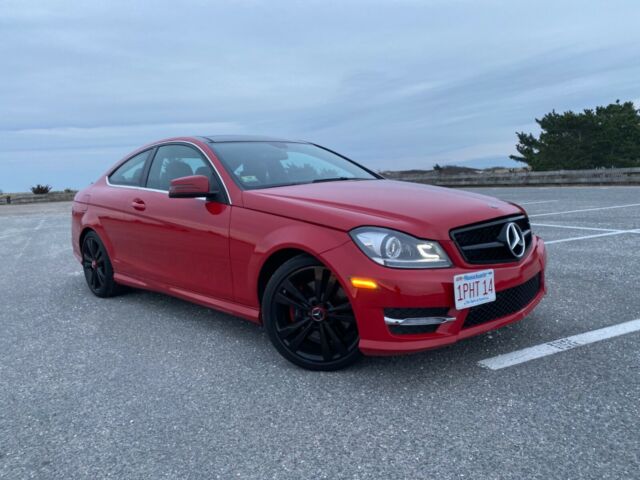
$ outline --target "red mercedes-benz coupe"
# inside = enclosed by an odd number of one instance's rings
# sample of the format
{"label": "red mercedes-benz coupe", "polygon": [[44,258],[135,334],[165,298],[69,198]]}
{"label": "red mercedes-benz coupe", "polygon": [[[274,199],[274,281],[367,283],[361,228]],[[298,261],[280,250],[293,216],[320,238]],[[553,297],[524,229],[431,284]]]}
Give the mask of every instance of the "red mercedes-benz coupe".
{"label": "red mercedes-benz coupe", "polygon": [[318,370],[340,369],[354,362],[361,354],[382,355],[414,352],[441,346],[517,321],[529,313],[544,295],[546,254],[543,241],[532,233],[525,211],[517,205],[481,195],[436,187],[388,180],[341,155],[312,143],[260,137],[213,136],[174,138],[147,145],[127,156],[96,182],[76,195],[72,211],[73,252],[82,264],[89,289],[99,297],[113,296],[123,285],[162,292],[264,324],[273,345],[285,358],[302,367]]}

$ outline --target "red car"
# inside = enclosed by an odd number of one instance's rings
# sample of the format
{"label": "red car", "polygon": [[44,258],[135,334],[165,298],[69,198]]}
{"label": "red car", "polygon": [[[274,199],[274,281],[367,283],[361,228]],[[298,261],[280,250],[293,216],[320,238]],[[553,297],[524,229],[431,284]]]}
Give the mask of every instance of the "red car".
{"label": "red car", "polygon": [[147,145],[127,156],[89,187],[77,193],[73,205],[72,237],[74,254],[82,264],[89,289],[100,298],[114,295],[124,286],[155,290],[264,324],[274,346],[286,358],[301,367],[318,370],[332,370],[348,366],[360,356],[408,353],[442,346],[515,322],[529,313],[545,294],[545,248],[542,240],[532,233],[525,211],[517,205],[478,194],[387,179],[330,150],[311,143],[260,137],[213,136],[174,138]]}

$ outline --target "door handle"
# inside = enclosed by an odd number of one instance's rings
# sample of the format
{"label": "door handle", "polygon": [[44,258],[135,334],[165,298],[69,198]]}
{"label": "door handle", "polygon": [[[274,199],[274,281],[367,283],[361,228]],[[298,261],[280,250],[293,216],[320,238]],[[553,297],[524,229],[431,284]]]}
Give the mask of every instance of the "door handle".
{"label": "door handle", "polygon": [[146,209],[146,205],[144,201],[138,198],[136,198],[131,202],[131,206],[135,209],[140,211],[144,211]]}

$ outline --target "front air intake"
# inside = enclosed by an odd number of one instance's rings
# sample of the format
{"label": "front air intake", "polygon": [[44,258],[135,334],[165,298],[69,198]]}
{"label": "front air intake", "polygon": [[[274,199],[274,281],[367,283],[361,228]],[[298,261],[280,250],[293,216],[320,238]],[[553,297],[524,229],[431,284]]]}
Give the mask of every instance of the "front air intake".
{"label": "front air intake", "polygon": [[536,296],[540,290],[541,286],[540,274],[538,274],[527,281],[520,285],[504,290],[496,292],[496,301],[480,305],[475,307],[471,307],[465,320],[463,328],[468,328],[498,319],[513,314],[526,307]]}

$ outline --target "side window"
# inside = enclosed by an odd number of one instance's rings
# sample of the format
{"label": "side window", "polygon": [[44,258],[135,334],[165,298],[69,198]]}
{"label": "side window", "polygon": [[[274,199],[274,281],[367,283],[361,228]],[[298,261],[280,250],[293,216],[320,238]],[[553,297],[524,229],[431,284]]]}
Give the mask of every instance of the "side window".
{"label": "side window", "polygon": [[145,162],[149,154],[148,150],[135,156],[128,160],[115,170],[109,177],[109,182],[114,185],[141,186],[142,174],[144,170]]}
{"label": "side window", "polygon": [[213,170],[210,164],[198,151],[191,147],[183,145],[166,145],[158,148],[149,172],[147,183],[147,187],[159,190],[168,191],[172,180],[182,177],[194,175],[203,175],[209,178],[210,184],[216,186],[217,182],[213,174]]}

